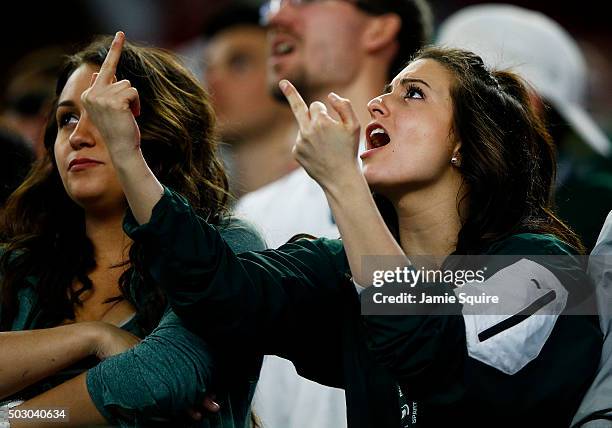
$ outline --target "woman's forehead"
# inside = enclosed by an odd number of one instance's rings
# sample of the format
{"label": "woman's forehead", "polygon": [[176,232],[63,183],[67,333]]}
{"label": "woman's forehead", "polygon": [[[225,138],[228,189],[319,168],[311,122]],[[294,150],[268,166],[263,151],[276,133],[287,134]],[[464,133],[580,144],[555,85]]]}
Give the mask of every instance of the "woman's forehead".
{"label": "woman's forehead", "polygon": [[453,79],[453,75],[444,65],[433,59],[427,58],[423,58],[411,62],[395,77],[389,86],[391,90],[404,82],[419,81],[423,82],[432,90],[442,95],[448,93]]}
{"label": "woman's forehead", "polygon": [[86,63],[81,65],[76,69],[74,71],[67,80],[60,94],[60,103],[65,98],[72,98],[77,95],[79,96],[83,91],[89,87],[92,74],[99,71],[99,67],[95,65]]}
{"label": "woman's forehead", "polygon": [[425,80],[430,79],[435,79],[444,77],[446,70],[443,66],[433,59],[426,58],[424,59],[418,59],[409,63],[393,80],[392,84],[396,84],[403,79],[408,78],[416,78]]}

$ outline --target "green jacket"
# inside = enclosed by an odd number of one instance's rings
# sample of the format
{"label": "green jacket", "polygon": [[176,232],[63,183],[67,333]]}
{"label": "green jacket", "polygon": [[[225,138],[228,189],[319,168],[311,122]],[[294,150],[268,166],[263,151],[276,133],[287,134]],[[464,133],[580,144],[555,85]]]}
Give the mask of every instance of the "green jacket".
{"label": "green jacket", "polygon": [[[123,353],[100,362],[92,358],[22,391],[11,398],[29,398],[73,377],[84,370],[88,370],[86,382],[90,396],[100,413],[113,425],[128,426],[150,426],[154,425],[218,427],[229,428],[250,426],[250,405],[258,377],[262,359],[252,359],[244,370],[233,372],[224,370],[224,365],[219,362],[225,357],[216,353],[202,339],[185,328],[180,320],[169,307],[156,328],[146,337],[133,319],[121,327],[144,339],[139,345]],[[233,218],[220,227],[219,231],[235,250],[240,251],[265,249],[265,243],[249,224]],[[19,309],[11,330],[22,330],[39,328],[36,314],[32,313],[36,305],[36,295],[30,285],[19,290]],[[210,387],[214,388],[221,409],[219,413],[210,415],[200,423],[194,423],[187,419],[186,411],[192,404],[200,402],[204,394]]]}
{"label": "green jacket", "polygon": [[[166,292],[173,308],[186,325],[212,345],[237,356],[231,363],[238,367],[263,353],[289,358],[301,375],[320,383],[345,389],[349,427],[443,426],[526,426],[546,422],[547,426],[567,426],[597,367],[602,338],[595,316],[561,316],[537,318],[553,329],[539,339],[537,352],[529,354],[534,348],[529,339],[514,336],[510,342],[502,340],[509,332],[494,333],[492,341],[502,338],[500,355],[510,355],[509,361],[491,362],[498,355],[472,356],[464,316],[437,314],[401,316],[361,316],[360,299],[350,279],[349,269],[341,241],[325,239],[296,241],[273,250],[235,254],[213,227],[200,222],[184,199],[167,191],[154,209],[150,222],[140,226],[132,219],[126,218],[126,232],[135,240],[146,242],[149,248],[147,265],[154,267],[150,272]],[[497,242],[486,253],[517,255],[514,261],[533,258],[534,254],[567,256],[565,263],[540,266],[567,290],[571,301],[589,286],[585,274],[567,246],[552,236],[522,234]],[[447,284],[418,284],[416,290],[431,293],[454,292]],[[516,326],[520,333],[524,326],[539,328],[539,321],[528,320]],[[450,305],[445,310],[461,312],[462,308]],[[520,367],[512,358],[525,360]]]}

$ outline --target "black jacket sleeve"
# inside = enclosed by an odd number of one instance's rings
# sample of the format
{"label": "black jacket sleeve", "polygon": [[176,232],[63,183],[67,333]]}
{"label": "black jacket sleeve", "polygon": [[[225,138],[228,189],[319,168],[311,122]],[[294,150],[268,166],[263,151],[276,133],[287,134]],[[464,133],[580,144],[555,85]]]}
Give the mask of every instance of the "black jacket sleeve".
{"label": "black jacket sleeve", "polygon": [[224,241],[216,228],[202,221],[183,198],[166,189],[162,198],[155,207],[150,222],[139,226],[129,212],[123,226],[132,239],[145,243],[147,265],[153,278],[164,290],[173,309],[186,325],[212,344],[221,345],[237,352],[252,350],[266,354],[275,354],[292,360],[298,371],[319,382],[334,386],[341,386],[341,323],[338,318],[339,309],[348,293],[356,294],[345,279],[347,265],[341,243],[333,240],[303,240],[285,245],[278,250],[235,254]]}

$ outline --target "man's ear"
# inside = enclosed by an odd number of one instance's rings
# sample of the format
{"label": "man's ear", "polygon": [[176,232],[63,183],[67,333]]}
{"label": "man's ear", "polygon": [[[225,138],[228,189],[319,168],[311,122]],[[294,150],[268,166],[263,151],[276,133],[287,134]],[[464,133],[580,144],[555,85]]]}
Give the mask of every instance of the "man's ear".
{"label": "man's ear", "polygon": [[397,14],[390,13],[376,16],[371,16],[363,35],[363,45],[368,52],[375,52],[387,48],[395,43],[401,27],[401,19]]}

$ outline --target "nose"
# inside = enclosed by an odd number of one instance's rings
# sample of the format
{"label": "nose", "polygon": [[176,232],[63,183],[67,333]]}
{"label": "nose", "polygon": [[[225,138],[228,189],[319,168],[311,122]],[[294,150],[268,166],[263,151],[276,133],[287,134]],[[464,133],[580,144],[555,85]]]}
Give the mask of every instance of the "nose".
{"label": "nose", "polygon": [[388,116],[389,112],[384,102],[384,94],[371,100],[367,105],[370,115],[373,119],[377,117],[383,117]]}
{"label": "nose", "polygon": [[92,131],[93,124],[90,122],[85,113],[79,119],[78,123],[69,137],[69,143],[74,150],[79,150],[85,147],[90,147],[95,146],[96,143]]}

